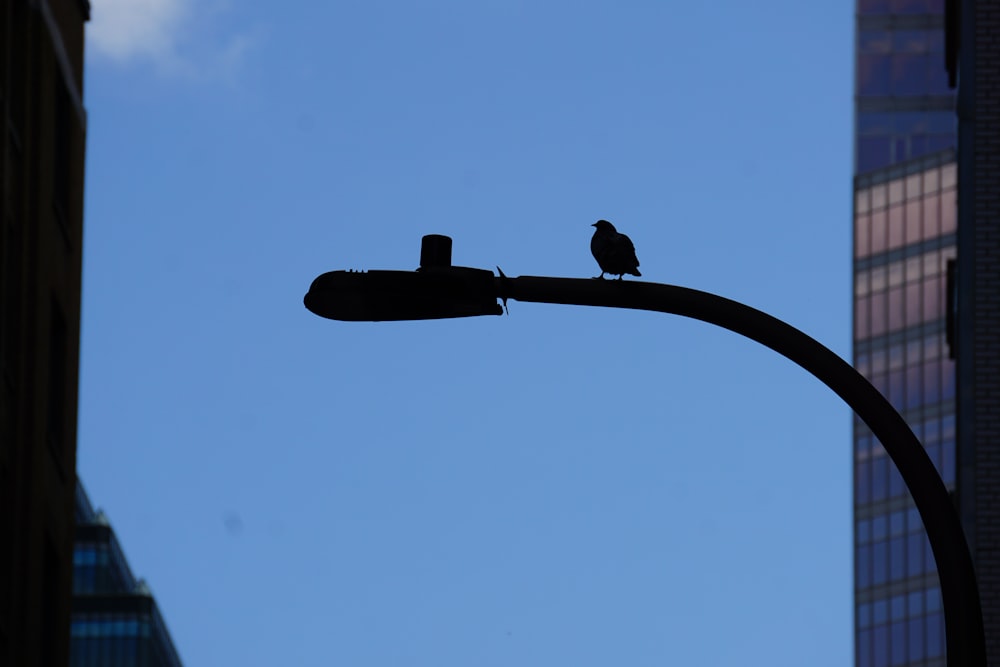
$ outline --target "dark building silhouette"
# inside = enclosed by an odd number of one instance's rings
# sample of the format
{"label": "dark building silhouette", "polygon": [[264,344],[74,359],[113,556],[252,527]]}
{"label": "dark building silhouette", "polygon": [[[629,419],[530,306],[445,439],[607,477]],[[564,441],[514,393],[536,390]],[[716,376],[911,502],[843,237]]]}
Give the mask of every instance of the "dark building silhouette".
{"label": "dark building silhouette", "polygon": [[0,508],[0,536],[0,665],[66,665],[69,657],[69,643],[76,449],[76,426],[82,242],[83,186],[86,116],[83,104],[83,40],[90,9],[88,0],[7,0],[0,5],[0,115],[2,122],[0,245]]}
{"label": "dark building silhouette", "polygon": [[1000,3],[980,0],[948,0],[948,64],[957,86],[959,200],[958,205],[958,260],[956,265],[953,318],[957,368],[958,507],[973,556],[983,605],[988,664],[1000,664],[1000,38]]}
{"label": "dark building silhouette", "polygon": [[70,658],[69,667],[180,667],[181,663],[163,619],[149,589],[143,581],[134,577],[113,530],[102,512],[94,510],[82,485],[77,485],[75,512],[77,522],[73,562],[74,566]]}
{"label": "dark building silhouette", "polygon": [[[973,553],[984,609],[991,664],[1000,664],[1000,320],[1000,131],[1000,62],[993,36],[1000,33],[1000,10],[997,3],[953,0],[857,0],[855,109],[854,246],[854,359],[856,367],[886,395],[915,431],[956,500]],[[855,650],[857,667],[945,665],[944,630],[937,573],[921,521],[895,467],[865,426],[854,421],[855,599]]]}

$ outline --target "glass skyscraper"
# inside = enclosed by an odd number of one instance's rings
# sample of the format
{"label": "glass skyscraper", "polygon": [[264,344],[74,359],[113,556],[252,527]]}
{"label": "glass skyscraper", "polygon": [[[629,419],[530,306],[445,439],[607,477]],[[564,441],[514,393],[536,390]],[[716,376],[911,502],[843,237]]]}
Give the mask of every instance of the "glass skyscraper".
{"label": "glass skyscraper", "polygon": [[[853,274],[854,294],[853,343],[854,365],[892,402],[924,444],[949,490],[954,490],[956,477],[956,372],[948,337],[946,291],[949,264],[956,254],[957,190],[955,97],[945,71],[945,0],[857,0],[856,35]],[[936,567],[920,518],[896,468],[865,425],[854,420],[855,647],[857,667],[937,666],[945,664],[944,626]]]}
{"label": "glass skyscraper", "polygon": [[181,667],[180,660],[155,601],[144,582],[134,577],[113,531],[102,513],[94,511],[82,485],[78,484],[76,500],[76,536],[74,552],[73,593],[71,622],[70,667]]}

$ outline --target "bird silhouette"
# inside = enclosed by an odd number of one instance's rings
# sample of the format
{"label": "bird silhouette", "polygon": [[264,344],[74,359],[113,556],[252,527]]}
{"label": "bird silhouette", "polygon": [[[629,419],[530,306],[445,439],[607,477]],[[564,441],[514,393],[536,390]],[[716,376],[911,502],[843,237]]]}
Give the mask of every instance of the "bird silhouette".
{"label": "bird silhouette", "polygon": [[637,276],[642,276],[638,270],[639,262],[636,256],[634,246],[629,237],[618,232],[611,222],[604,220],[600,220],[592,225],[596,230],[591,240],[591,250],[594,257],[602,271],[601,275],[594,278],[603,279],[605,273],[618,276],[620,281],[625,273]]}

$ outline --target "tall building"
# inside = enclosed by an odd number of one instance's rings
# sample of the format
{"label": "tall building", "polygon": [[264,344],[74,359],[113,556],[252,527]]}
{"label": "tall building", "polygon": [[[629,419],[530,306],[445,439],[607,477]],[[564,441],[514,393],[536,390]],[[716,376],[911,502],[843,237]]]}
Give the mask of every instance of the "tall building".
{"label": "tall building", "polygon": [[958,255],[954,313],[957,366],[958,507],[973,558],[982,599],[988,663],[1000,665],[1000,40],[1000,4],[994,0],[949,0],[948,65],[957,87],[959,200],[958,205]]}
{"label": "tall building", "polygon": [[[983,606],[989,664],[1000,664],[1000,126],[1000,58],[995,36],[1000,34],[1000,3],[981,0],[857,0],[854,211],[854,359],[856,367],[885,394],[921,439],[956,502],[972,552]],[[944,629],[937,573],[921,521],[894,465],[863,424],[854,422],[855,646],[857,666],[945,665]]]}
{"label": "tall building", "polygon": [[[954,489],[956,474],[956,374],[947,339],[946,292],[948,262],[956,257],[957,188],[955,96],[945,70],[945,20],[943,0],[858,0],[856,31],[854,227],[854,364],[890,400],[922,441],[949,490]],[[938,576],[922,522],[895,466],[864,424],[854,420],[855,603],[856,666],[944,665],[945,643]]]}
{"label": "tall building", "polygon": [[113,530],[102,512],[95,512],[82,486],[77,485],[75,510],[77,526],[73,562],[74,566],[70,658],[69,667],[180,667],[181,663],[158,607],[145,583],[134,577]]}
{"label": "tall building", "polygon": [[0,211],[0,508],[0,535],[4,535],[0,556],[0,665],[64,665],[68,662],[75,488],[77,391],[82,243],[83,185],[86,115],[83,105],[83,40],[90,9],[88,0],[7,0],[0,5],[0,118],[2,122],[0,165],[2,204]]}

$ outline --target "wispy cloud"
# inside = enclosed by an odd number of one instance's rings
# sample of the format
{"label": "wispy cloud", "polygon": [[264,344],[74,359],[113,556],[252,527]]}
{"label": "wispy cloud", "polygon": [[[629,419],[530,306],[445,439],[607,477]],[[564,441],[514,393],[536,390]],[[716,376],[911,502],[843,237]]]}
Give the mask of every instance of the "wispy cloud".
{"label": "wispy cloud", "polygon": [[92,18],[88,28],[88,39],[92,47],[97,53],[119,62],[147,58],[154,60],[172,59],[176,57],[176,45],[178,34],[189,15],[191,6],[189,0],[94,0]]}
{"label": "wispy cloud", "polygon": [[212,24],[221,25],[221,21],[214,20],[226,13],[224,0],[92,0],[92,18],[88,25],[87,42],[94,56],[120,64],[149,62],[165,73],[202,78],[217,78],[231,75],[239,65],[244,54],[255,40],[254,34],[232,34],[221,36],[212,33]]}

